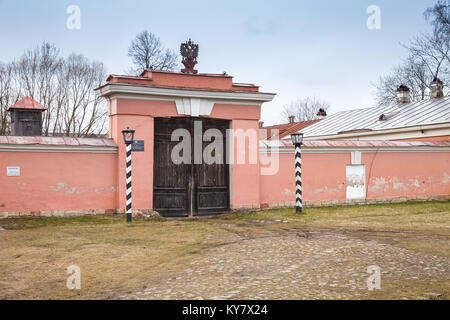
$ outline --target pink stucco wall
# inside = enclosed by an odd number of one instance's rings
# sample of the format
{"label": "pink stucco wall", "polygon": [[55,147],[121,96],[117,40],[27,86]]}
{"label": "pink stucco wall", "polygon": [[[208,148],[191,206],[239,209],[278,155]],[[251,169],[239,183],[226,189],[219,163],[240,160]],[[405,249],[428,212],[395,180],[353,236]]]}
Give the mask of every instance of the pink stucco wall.
{"label": "pink stucco wall", "polygon": [[[54,210],[106,210],[116,208],[117,190],[117,153],[95,153],[41,152],[20,152],[9,151],[0,153],[0,167],[2,171],[0,175],[0,212],[22,212]],[[16,167],[20,167],[20,177],[6,177],[6,167]]]}
{"label": "pink stucco wall", "polygon": [[[238,133],[239,128],[244,133],[248,133],[243,142],[239,142],[238,134],[235,134],[233,141],[234,151],[233,163],[231,166],[232,177],[231,178],[231,208],[248,207],[259,207],[260,201],[260,195],[258,191],[260,182],[259,152],[258,151],[258,138],[256,134],[256,141],[252,141],[252,132],[258,133],[258,121],[250,120],[233,120],[232,127],[235,133]],[[245,162],[238,160],[241,152],[241,159],[245,159]],[[245,144],[245,147],[240,146],[239,143]]]}
{"label": "pink stucco wall", "polygon": [[[450,195],[450,152],[363,152],[361,163],[365,165],[367,199],[402,198],[424,198],[441,195],[446,196]],[[346,201],[346,165],[351,165],[351,157],[350,152],[338,153],[302,153],[302,174],[303,198],[304,202],[329,201]],[[295,200],[295,191],[294,154],[279,154],[279,172],[275,175],[260,176],[260,189],[261,205],[266,206],[281,205],[286,204],[293,205]]]}
{"label": "pink stucco wall", "polygon": [[390,197],[405,197],[443,195],[450,195],[450,152],[443,152],[401,153],[387,152],[385,153],[371,153],[363,154],[362,159],[363,163],[367,163],[366,168],[366,175],[368,183],[367,194],[367,199]]}
{"label": "pink stucco wall", "polygon": [[[42,147],[39,152],[15,151],[10,145],[39,144],[43,145],[74,144],[69,138],[30,137],[32,143],[21,137],[0,137],[0,163],[0,169],[5,171],[7,166],[21,166],[21,177],[7,177],[5,172],[0,173],[0,213],[11,212],[90,210],[125,210],[125,148],[121,131],[128,127],[135,130],[135,140],[145,140],[145,151],[132,153],[132,203],[135,210],[153,209],[154,118],[159,117],[186,117],[177,113],[175,98],[186,98],[186,92],[194,92],[208,103],[214,101],[211,113],[205,118],[228,119],[235,135],[232,140],[234,157],[230,169],[230,205],[232,209],[293,205],[295,201],[294,162],[293,153],[279,153],[278,171],[271,175],[261,174],[261,169],[258,136],[262,102],[271,100],[274,95],[261,93],[256,85],[234,84],[231,77],[224,75],[191,75],[168,72],[146,72],[140,77],[112,76],[107,80],[115,85],[102,93],[109,100],[109,134],[112,139],[103,139],[104,146],[109,147],[105,152],[82,152],[78,149],[71,152],[51,151]],[[364,146],[356,142],[334,141],[305,142],[309,149],[304,151],[302,158],[303,199],[307,202],[346,201],[346,165],[351,164],[351,152],[341,148],[373,148],[362,151],[361,162],[365,165],[366,199],[445,196],[450,195],[450,143],[433,146],[425,143],[422,147],[441,148],[447,152],[412,151],[408,149],[397,151],[396,147],[418,148],[414,143],[398,142],[393,146],[386,146],[387,142],[365,142]],[[236,134],[238,131],[249,135],[240,147]],[[173,90],[165,96],[159,96],[156,91],[164,89]],[[246,161],[240,164],[238,159],[244,152]],[[284,141],[282,151],[293,147]],[[374,148],[384,148],[384,152],[373,152]],[[79,144],[87,143],[96,146],[98,141],[84,142]],[[145,92],[145,87],[153,87],[152,92]],[[252,133],[256,141],[251,139]]]}
{"label": "pink stucco wall", "polygon": [[[335,153],[323,154],[314,154],[311,153],[302,155],[302,173],[303,195],[304,201],[331,200],[345,200],[345,164],[350,163],[350,154],[339,154]],[[279,170],[277,175],[261,175],[261,203],[266,204],[289,202],[295,202],[295,179],[294,154],[283,153],[279,155]]]}
{"label": "pink stucco wall", "polygon": [[[23,152],[9,151],[0,153],[0,167],[6,171],[6,167],[18,165],[21,169],[21,177],[7,177],[4,171],[0,176],[0,212],[15,212],[88,210],[123,209],[124,185],[120,193],[119,175],[125,172],[123,154],[118,157],[117,153],[59,152]],[[429,198],[450,195],[450,152],[362,152],[362,162],[365,166],[367,199],[420,198]],[[293,154],[283,152],[279,157],[279,171],[274,175],[259,175],[260,166],[256,164],[233,164],[231,172],[232,208],[240,208],[293,205],[295,197],[294,170]],[[346,166],[351,163],[350,152],[330,153],[302,153],[302,173],[304,201],[308,203],[328,201],[346,202]],[[128,118],[124,116],[118,120],[117,125],[133,122],[139,130],[136,134],[136,138],[146,140],[146,152],[133,153],[133,201],[135,209],[152,209],[153,153],[152,138],[153,132],[153,117]],[[254,129],[254,123],[250,120],[235,120],[232,125],[244,129]]]}

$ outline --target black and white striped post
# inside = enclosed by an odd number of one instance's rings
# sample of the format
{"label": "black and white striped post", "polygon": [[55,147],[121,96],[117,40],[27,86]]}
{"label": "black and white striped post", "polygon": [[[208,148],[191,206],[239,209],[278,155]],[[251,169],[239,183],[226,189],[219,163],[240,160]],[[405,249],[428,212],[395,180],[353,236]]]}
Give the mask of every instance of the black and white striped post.
{"label": "black and white striped post", "polygon": [[122,131],[123,136],[126,147],[126,221],[131,223],[132,219],[132,169],[131,164],[132,152],[132,148],[134,137],[135,130],[130,129],[127,126],[127,129]]}
{"label": "black and white striped post", "polygon": [[291,135],[291,138],[295,148],[295,164],[296,186],[296,212],[298,213],[302,213],[303,204],[302,203],[302,192],[301,169],[301,147],[303,138],[303,134],[301,133],[296,133]]}

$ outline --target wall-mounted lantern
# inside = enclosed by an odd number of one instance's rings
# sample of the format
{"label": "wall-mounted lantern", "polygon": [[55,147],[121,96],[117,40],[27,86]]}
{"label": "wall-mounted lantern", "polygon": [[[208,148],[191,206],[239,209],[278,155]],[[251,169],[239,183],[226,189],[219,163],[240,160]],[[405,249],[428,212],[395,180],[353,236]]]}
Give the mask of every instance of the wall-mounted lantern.
{"label": "wall-mounted lantern", "polygon": [[135,130],[133,130],[128,127],[126,128],[128,129],[122,130],[122,132],[124,140],[124,142],[126,145],[131,144],[133,143],[134,139]]}

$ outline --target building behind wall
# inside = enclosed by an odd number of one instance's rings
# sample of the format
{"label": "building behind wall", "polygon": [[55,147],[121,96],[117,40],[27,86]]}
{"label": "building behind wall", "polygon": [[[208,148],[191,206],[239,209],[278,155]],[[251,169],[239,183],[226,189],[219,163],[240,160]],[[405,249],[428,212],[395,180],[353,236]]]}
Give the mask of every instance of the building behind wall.
{"label": "building behind wall", "polygon": [[14,105],[8,108],[7,111],[9,111],[11,115],[11,136],[42,136],[42,113],[48,109],[35,101],[30,97],[25,97]]}
{"label": "building behind wall", "polygon": [[430,98],[422,101],[411,102],[409,88],[402,85],[397,89],[397,104],[391,106],[359,109],[340,112],[330,115],[318,123],[300,130],[304,135],[306,140],[419,140],[450,141],[450,96],[443,96],[443,82],[436,78],[430,85]]}

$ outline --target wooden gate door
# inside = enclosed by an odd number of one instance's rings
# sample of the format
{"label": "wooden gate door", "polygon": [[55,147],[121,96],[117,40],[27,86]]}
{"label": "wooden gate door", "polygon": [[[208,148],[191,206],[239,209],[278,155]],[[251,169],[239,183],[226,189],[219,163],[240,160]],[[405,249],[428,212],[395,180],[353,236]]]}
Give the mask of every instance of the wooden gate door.
{"label": "wooden gate door", "polygon": [[[155,118],[154,163],[154,209],[164,216],[175,217],[181,217],[203,215],[212,215],[229,210],[229,167],[226,163],[226,130],[229,126],[229,121],[212,119],[190,118],[174,117],[172,118]],[[171,158],[172,150],[180,141],[171,141],[172,132],[177,129],[187,129],[190,134],[191,163],[175,164]],[[203,134],[209,129],[217,129],[222,133],[223,141],[223,150],[215,149],[210,155],[219,160],[212,163],[206,163],[203,157],[203,151],[212,141],[203,141]],[[202,147],[202,164],[194,164],[195,139]],[[194,125],[202,127],[201,136],[194,137]]]}

